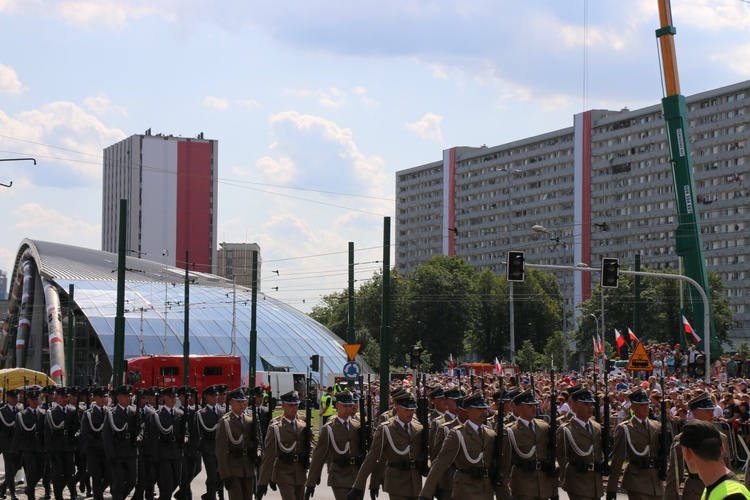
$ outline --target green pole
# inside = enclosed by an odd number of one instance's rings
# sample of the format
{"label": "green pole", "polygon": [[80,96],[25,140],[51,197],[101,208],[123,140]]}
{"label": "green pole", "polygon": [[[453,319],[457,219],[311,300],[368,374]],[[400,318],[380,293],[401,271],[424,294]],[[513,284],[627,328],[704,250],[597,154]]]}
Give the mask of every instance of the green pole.
{"label": "green pole", "polygon": [[75,332],[74,309],[74,284],[69,284],[68,305],[68,330],[66,338],[66,375],[67,375],[65,383],[67,385],[74,385],[74,369],[75,365],[74,361],[75,347]]}
{"label": "green pole", "polygon": [[381,328],[380,351],[380,386],[381,390],[380,405],[380,413],[382,414],[388,410],[389,388],[390,328],[390,217],[385,217],[384,222],[383,245],[383,278]]}
{"label": "green pole", "polygon": [[185,289],[184,328],[183,355],[183,385],[189,385],[189,357],[190,353],[189,330],[189,287],[190,283],[189,276],[189,251],[186,249],[185,256],[185,281],[184,285]]}
{"label": "green pole", "polygon": [[354,242],[349,242],[348,247],[349,265],[348,286],[349,284],[348,293],[348,319],[347,342],[348,344],[352,344],[356,342],[355,336],[354,313]]}
{"label": "green pole", "polygon": [[254,249],[253,254],[252,285],[251,296],[251,326],[249,342],[249,375],[248,386],[253,388],[255,384],[256,372],[257,342],[257,300],[258,278],[258,252]]}
{"label": "green pole", "polygon": [[[633,326],[636,336],[640,337],[642,333],[640,326],[641,326],[641,307],[640,303],[641,297],[641,281],[640,276],[636,275],[634,278],[634,305],[633,309],[634,313],[634,321]],[[635,253],[635,271],[639,273],[641,266],[641,257],[639,253]]]}
{"label": "green pole", "polygon": [[118,254],[116,312],[114,335],[113,372],[113,386],[117,387],[122,384],[123,376],[125,318],[124,317],[125,283],[126,250],[127,218],[128,203],[126,199],[120,199]]}

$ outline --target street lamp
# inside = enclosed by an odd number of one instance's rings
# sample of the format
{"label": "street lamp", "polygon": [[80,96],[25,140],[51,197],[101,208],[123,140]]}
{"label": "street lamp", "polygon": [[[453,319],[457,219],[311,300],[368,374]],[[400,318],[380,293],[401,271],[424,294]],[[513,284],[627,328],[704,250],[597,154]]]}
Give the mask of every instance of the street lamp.
{"label": "street lamp", "polygon": [[595,319],[596,333],[598,339],[599,336],[599,319],[595,314],[591,313],[589,315]]}

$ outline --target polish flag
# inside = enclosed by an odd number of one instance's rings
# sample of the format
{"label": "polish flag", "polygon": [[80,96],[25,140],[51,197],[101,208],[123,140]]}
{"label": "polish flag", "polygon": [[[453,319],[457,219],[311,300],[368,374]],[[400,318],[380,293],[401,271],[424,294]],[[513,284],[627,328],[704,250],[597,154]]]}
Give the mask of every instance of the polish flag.
{"label": "polish flag", "polygon": [[695,331],[689,323],[685,316],[683,314],[682,318],[683,326],[686,337],[689,333],[696,344],[700,343],[702,339]]}
{"label": "polish flag", "polygon": [[453,363],[452,352],[449,356],[449,369],[451,374],[453,374],[454,365]]}
{"label": "polish flag", "polygon": [[494,362],[494,367],[495,371],[498,375],[502,375],[502,367],[497,357],[495,357]]}
{"label": "polish flag", "polygon": [[593,349],[593,353],[595,356],[599,354],[600,354],[599,347],[599,346],[595,338],[592,336]]}
{"label": "polish flag", "polygon": [[604,346],[602,338],[597,333],[597,338],[599,350],[599,353],[603,355],[605,354]]}
{"label": "polish flag", "polygon": [[625,340],[617,329],[615,329],[616,347],[618,353],[618,357],[620,357],[620,351],[622,347],[626,344]]}
{"label": "polish flag", "polygon": [[632,341],[636,342],[640,342],[640,341],[636,336],[633,331],[629,328],[628,329],[629,335],[629,339]]}

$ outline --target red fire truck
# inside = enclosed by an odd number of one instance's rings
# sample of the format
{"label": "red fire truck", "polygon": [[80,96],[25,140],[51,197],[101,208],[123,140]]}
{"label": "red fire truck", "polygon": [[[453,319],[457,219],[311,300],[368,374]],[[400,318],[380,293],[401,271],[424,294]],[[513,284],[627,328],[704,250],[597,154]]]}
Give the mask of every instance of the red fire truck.
{"label": "red fire truck", "polygon": [[[183,385],[183,371],[184,357],[180,356],[153,355],[126,359],[125,382],[136,388],[156,386],[161,387],[178,386]],[[196,388],[200,395],[205,387],[217,384],[225,384],[231,390],[242,385],[240,356],[218,355],[213,356],[191,355],[189,361],[188,381],[189,385]]]}

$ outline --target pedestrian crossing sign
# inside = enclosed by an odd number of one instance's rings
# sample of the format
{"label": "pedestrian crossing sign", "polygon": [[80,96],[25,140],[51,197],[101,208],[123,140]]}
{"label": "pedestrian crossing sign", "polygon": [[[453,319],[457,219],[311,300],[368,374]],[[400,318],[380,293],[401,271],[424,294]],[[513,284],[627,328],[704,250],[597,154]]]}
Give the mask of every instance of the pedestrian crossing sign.
{"label": "pedestrian crossing sign", "polygon": [[629,371],[645,371],[650,372],[654,370],[651,360],[645,348],[641,342],[638,342],[631,356],[626,369]]}

